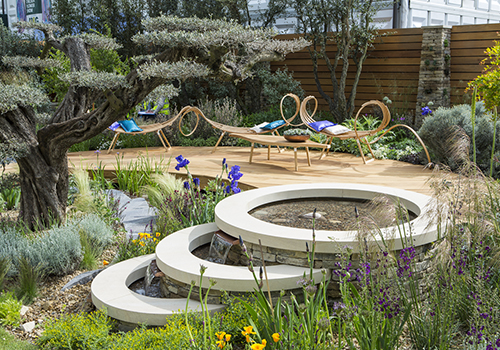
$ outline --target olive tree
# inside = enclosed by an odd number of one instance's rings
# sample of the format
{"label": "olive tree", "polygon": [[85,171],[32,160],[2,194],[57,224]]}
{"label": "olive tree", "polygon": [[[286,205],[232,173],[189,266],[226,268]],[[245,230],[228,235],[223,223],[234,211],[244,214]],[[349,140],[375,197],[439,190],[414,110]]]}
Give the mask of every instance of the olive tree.
{"label": "olive tree", "polygon": [[[355,109],[355,96],[362,70],[363,64],[367,57],[368,51],[377,35],[373,22],[373,18],[378,8],[384,5],[384,1],[363,0],[271,0],[270,9],[279,9],[285,10],[284,6],[279,6],[284,2],[295,10],[297,18],[297,31],[303,34],[306,39],[311,41],[312,45],[308,49],[313,65],[313,73],[318,92],[327,101],[330,111],[334,116],[337,122],[341,122],[345,119],[352,117]],[[322,58],[325,62],[330,76],[330,82],[333,87],[333,95],[329,95],[324,88],[325,83],[321,83],[317,65]],[[346,91],[350,61],[355,65],[354,73],[350,92]],[[327,52],[327,47],[332,43],[336,45],[336,50],[333,55]]]}
{"label": "olive tree", "polygon": [[[20,170],[21,201],[20,216],[28,225],[33,226],[35,222],[46,225],[51,219],[64,220],[68,191],[68,170],[67,151],[70,146],[91,138],[100,133],[117,120],[124,119],[128,112],[157,88],[171,82],[182,81],[191,77],[212,76],[234,81],[242,80],[247,77],[252,66],[259,62],[283,59],[286,53],[301,49],[309,44],[304,39],[289,41],[273,40],[273,31],[260,29],[249,29],[235,23],[215,20],[163,16],[142,21],[147,32],[134,36],[133,43],[161,47],[161,51],[153,57],[144,57],[138,60],[138,66],[125,76],[109,73],[92,71],[90,60],[90,48],[115,50],[118,46],[113,39],[93,34],[86,34],[58,37],[59,28],[55,25],[30,22],[20,22],[19,27],[42,31],[45,36],[45,46],[40,58],[3,57],[4,64],[15,66],[29,66],[41,69],[54,66],[58,62],[45,58],[51,47],[61,51],[70,59],[71,71],[62,77],[70,86],[68,92],[45,126],[37,130],[37,106],[47,101],[47,97],[43,91],[32,87],[0,84],[0,141],[4,143],[9,141],[27,145],[27,152],[16,159]],[[94,103],[96,108],[91,110]]]}

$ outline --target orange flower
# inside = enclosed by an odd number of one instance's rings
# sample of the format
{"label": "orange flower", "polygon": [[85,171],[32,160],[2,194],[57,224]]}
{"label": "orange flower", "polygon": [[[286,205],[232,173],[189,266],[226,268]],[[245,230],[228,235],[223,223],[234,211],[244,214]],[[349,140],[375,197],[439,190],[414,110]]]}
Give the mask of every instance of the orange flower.
{"label": "orange flower", "polygon": [[244,337],[245,335],[247,343],[248,342],[250,342],[250,335],[253,334],[257,334],[253,331],[253,327],[251,326],[246,326],[248,327],[243,327],[244,329],[245,330],[241,332]]}
{"label": "orange flower", "polygon": [[218,339],[219,340],[223,340],[225,335],[227,334],[224,332],[219,332],[215,333],[215,334]]}
{"label": "orange flower", "polygon": [[145,243],[141,241],[141,242],[138,243],[143,247],[145,246]]}
{"label": "orange flower", "polygon": [[221,350],[222,349],[224,348],[226,344],[223,340],[220,340],[216,342],[217,348],[218,346]]}
{"label": "orange flower", "polygon": [[267,343],[266,339],[263,339],[262,342],[262,344],[258,344],[258,343],[251,345],[251,349],[254,350],[261,350],[265,348]]}
{"label": "orange flower", "polygon": [[103,265],[105,266],[109,264],[109,262],[105,260],[103,260]]}
{"label": "orange flower", "polygon": [[280,334],[278,333],[274,333],[272,336],[274,342],[278,342],[280,339]]}
{"label": "orange flower", "polygon": [[225,337],[225,341],[228,342],[229,342],[231,338],[231,334],[226,334]]}

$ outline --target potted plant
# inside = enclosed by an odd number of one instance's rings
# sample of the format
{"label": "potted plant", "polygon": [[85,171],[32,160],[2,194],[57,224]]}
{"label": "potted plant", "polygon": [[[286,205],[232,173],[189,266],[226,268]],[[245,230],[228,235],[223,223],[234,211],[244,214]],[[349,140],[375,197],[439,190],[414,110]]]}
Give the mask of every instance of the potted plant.
{"label": "potted plant", "polygon": [[284,132],[284,136],[287,141],[296,142],[302,142],[308,140],[313,133],[310,130],[306,129],[302,129],[294,128],[296,129],[291,129],[287,130]]}

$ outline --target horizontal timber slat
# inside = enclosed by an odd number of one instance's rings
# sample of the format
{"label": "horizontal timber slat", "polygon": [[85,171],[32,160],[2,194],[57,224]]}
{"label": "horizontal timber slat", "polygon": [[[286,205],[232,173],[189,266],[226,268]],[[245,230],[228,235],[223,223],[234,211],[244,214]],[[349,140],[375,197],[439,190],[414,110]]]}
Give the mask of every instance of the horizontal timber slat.
{"label": "horizontal timber slat", "polygon": [[[377,38],[374,44],[374,48],[368,52],[368,57],[363,65],[363,69],[358,85],[355,105],[359,106],[368,99],[381,99],[385,96],[390,97],[393,102],[390,108],[415,108],[420,68],[423,28],[402,29],[384,30],[378,31],[382,36]],[[486,48],[493,46],[495,40],[499,40],[500,23],[492,24],[456,26],[452,27],[450,46],[451,50],[450,73],[450,99],[452,103],[462,103],[470,98],[463,93],[468,83],[480,74],[485,67],[479,63],[486,57],[485,52]],[[307,50],[288,54],[285,61],[271,63],[272,70],[287,67],[288,71],[293,73],[293,77],[301,82],[306,95],[316,95],[321,109],[328,109],[327,103],[319,95],[313,73],[312,62]],[[331,96],[333,89],[330,77],[325,61],[320,59],[318,67],[319,80],[324,90]],[[347,76],[346,94],[349,94],[354,80],[356,69],[351,60]],[[325,51],[332,61],[336,51],[336,46],[332,41]],[[278,38],[284,39],[298,38],[297,34],[279,35]],[[341,70],[341,60],[337,72],[337,79]]]}

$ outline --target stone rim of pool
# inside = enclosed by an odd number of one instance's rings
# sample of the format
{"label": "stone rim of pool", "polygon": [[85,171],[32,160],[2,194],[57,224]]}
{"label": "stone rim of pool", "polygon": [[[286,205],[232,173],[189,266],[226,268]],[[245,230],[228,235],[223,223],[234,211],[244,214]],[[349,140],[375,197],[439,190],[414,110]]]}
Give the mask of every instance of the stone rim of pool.
{"label": "stone rim of pool", "polygon": [[[261,240],[264,246],[280,249],[295,251],[304,251],[306,242],[310,243],[312,239],[312,230],[282,226],[270,223],[258,219],[248,214],[251,210],[268,203],[290,199],[324,197],[352,198],[357,199],[372,199],[381,195],[385,195],[391,198],[398,198],[402,204],[417,215],[415,219],[405,224],[405,231],[409,233],[411,228],[413,244],[418,246],[435,241],[438,236],[437,226],[429,222],[430,215],[435,208],[436,201],[432,197],[414,192],[387,187],[370,185],[337,183],[316,183],[312,184],[298,184],[268,187],[251,190],[226,198],[215,207],[215,222],[219,229],[235,237],[242,236],[245,241],[256,244]],[[328,231],[316,230],[316,253],[332,253],[347,245],[357,251],[357,231]],[[403,248],[396,226],[380,229],[391,250],[398,250]],[[375,238],[380,241],[380,236]]]}

